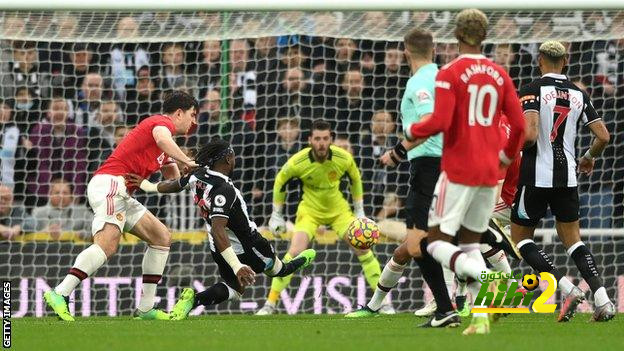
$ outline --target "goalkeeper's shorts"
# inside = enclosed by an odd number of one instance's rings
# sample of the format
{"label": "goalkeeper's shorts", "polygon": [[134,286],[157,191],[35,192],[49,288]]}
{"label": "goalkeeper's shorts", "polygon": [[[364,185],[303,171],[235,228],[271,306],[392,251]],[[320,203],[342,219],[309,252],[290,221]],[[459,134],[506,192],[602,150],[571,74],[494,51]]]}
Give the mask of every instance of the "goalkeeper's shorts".
{"label": "goalkeeper's shorts", "polygon": [[94,212],[94,217],[92,225],[92,235],[94,235],[104,228],[104,224],[109,223],[116,225],[122,233],[130,231],[147,211],[145,207],[135,199],[128,194],[125,184],[125,180],[123,176],[116,176],[104,174],[97,174],[88,182],[87,193],[89,204]]}
{"label": "goalkeeper's shorts", "polygon": [[322,225],[330,226],[336,233],[339,238],[342,239],[350,223],[356,218],[351,210],[340,211],[338,215],[327,217],[322,217],[317,215],[309,209],[300,205],[298,208],[294,228],[294,232],[305,232],[311,242],[314,238],[318,227]]}

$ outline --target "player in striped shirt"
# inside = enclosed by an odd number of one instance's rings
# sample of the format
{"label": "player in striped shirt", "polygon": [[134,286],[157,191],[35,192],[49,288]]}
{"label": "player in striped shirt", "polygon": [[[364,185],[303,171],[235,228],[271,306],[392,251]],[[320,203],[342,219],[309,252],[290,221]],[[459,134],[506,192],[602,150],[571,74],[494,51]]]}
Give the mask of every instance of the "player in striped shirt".
{"label": "player in striped shirt", "polygon": [[512,236],[526,262],[538,272],[550,272],[556,277],[563,292],[567,296],[561,308],[558,320],[564,322],[572,318],[578,305],[585,299],[584,293],[557,270],[546,253],[539,249],[533,240],[534,231],[549,207],[555,217],[558,235],[594,295],[595,312],[592,318],[596,321],[606,321],[612,319],[616,313],[614,305],[608,297],[593,256],[581,240],[579,224],[579,203],[577,183],[576,144],[576,135],[579,122],[590,129],[595,138],[591,147],[579,160],[578,171],[587,174],[593,170],[594,158],[600,155],[610,140],[609,133],[591,103],[587,95],[561,74],[567,63],[567,51],[561,43],[549,40],[539,47],[539,65],[543,76],[523,87],[520,93],[525,117],[528,123],[527,144],[522,159],[519,184],[512,212]]}

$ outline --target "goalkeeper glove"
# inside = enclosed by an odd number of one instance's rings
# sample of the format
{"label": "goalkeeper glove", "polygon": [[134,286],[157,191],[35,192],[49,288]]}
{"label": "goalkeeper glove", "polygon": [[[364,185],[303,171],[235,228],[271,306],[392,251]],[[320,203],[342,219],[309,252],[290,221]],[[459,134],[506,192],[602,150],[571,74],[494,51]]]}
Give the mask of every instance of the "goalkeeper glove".
{"label": "goalkeeper glove", "polygon": [[366,217],[364,210],[363,200],[358,200],[360,201],[354,201],[354,205],[353,203],[354,209],[354,215],[358,218],[362,218]]}
{"label": "goalkeeper glove", "polygon": [[282,212],[282,205],[274,204],[273,207],[273,211],[269,220],[269,229],[275,234],[280,234],[284,232],[286,225]]}

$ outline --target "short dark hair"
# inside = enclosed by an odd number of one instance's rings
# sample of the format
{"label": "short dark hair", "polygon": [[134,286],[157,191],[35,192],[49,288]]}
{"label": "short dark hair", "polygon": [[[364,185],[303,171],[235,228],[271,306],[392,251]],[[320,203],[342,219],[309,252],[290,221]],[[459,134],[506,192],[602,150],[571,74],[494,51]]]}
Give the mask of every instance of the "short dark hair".
{"label": "short dark hair", "polygon": [[311,126],[310,133],[311,134],[316,130],[322,131],[329,130],[331,133],[331,125],[330,123],[326,121],[321,119],[318,119],[313,121]]}
{"label": "short dark hair", "polygon": [[15,50],[31,50],[36,49],[36,45],[34,41],[25,41],[17,40],[15,41],[14,41],[12,46],[14,51]]}
{"label": "short dark hair", "polygon": [[230,143],[227,141],[219,138],[215,138],[208,143],[204,145],[197,151],[195,159],[197,163],[201,166],[205,166],[210,167],[227,155],[227,150],[230,149]]}
{"label": "short dark hair", "polygon": [[199,111],[199,106],[198,102],[194,97],[187,93],[181,90],[177,90],[166,94],[164,98],[163,107],[163,113],[168,114],[173,113],[179,109],[185,111],[193,107],[194,107],[196,111]]}
{"label": "short dark hair", "polygon": [[404,37],[404,43],[406,48],[410,53],[420,57],[424,57],[430,55],[433,49],[433,36],[431,32],[425,29],[419,28],[414,28],[407,33]]}

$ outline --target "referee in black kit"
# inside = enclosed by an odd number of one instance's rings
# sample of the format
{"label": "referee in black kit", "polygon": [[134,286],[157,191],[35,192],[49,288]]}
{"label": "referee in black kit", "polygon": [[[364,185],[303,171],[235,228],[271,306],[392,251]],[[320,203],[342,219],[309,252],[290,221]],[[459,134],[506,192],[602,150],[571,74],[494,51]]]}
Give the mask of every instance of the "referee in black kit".
{"label": "referee in black kit", "polygon": [[[566,49],[559,41],[547,41],[540,46],[538,59],[542,77],[522,87],[520,93],[520,99],[527,122],[526,144],[522,157],[518,189],[512,210],[512,237],[525,261],[537,272],[550,272],[555,276],[566,297],[557,321],[566,322],[573,316],[577,307],[585,298],[585,294],[568,280],[553,264],[551,259],[533,241],[534,230],[546,213],[548,206],[556,219],[557,234],[594,294],[595,310],[593,316],[594,321],[608,321],[616,315],[615,307],[608,297],[593,256],[581,240],[579,225],[579,203],[577,181],[577,170],[588,175],[593,169],[595,157],[599,156],[609,142],[609,133],[594,108],[587,94],[574,85],[562,72],[568,62]],[[581,124],[589,128],[595,137],[591,146],[580,159],[577,167],[576,144],[577,130]]]}

